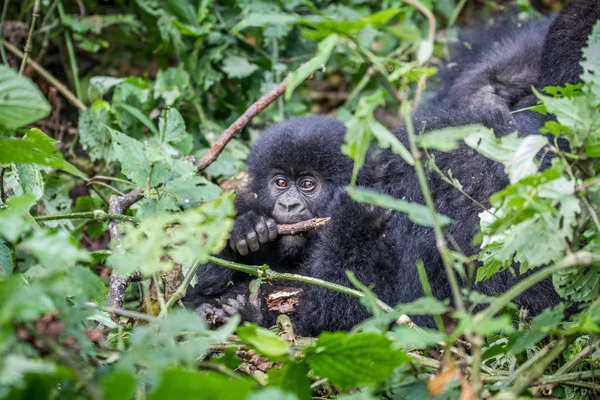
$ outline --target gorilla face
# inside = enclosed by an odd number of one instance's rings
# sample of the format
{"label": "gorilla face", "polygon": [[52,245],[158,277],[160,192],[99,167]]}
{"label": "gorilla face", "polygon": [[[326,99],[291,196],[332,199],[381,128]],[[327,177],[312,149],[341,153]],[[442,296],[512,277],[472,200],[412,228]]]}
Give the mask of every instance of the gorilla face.
{"label": "gorilla face", "polygon": [[[321,180],[317,174],[305,172],[300,174],[286,173],[282,171],[273,171],[269,184],[269,194],[274,202],[273,208],[271,213],[273,217],[278,224],[291,224],[317,217],[317,211],[320,207],[326,194],[326,190]],[[279,241],[287,253],[296,253],[305,246],[307,239],[305,235],[289,235],[280,237]]]}

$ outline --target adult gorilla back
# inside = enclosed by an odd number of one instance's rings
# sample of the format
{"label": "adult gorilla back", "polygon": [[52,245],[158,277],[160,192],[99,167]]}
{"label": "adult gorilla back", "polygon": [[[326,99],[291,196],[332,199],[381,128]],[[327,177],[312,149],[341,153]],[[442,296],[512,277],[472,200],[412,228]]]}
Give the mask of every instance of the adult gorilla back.
{"label": "adult gorilla back", "polygon": [[[314,277],[350,286],[344,270],[350,270],[365,284],[372,285],[375,293],[390,305],[409,302],[424,296],[416,267],[417,260],[423,260],[428,278],[436,298],[452,299],[449,283],[437,248],[433,229],[415,224],[404,213],[393,213],[389,223],[373,224],[384,211],[371,208],[354,202],[346,195],[338,195],[331,208],[333,221],[321,231],[321,240],[316,245],[307,264],[307,272]],[[596,0],[576,0],[559,14],[549,30],[542,55],[541,72],[537,82],[541,85],[579,82],[581,49],[594,24],[600,17],[600,3]],[[537,134],[547,117],[531,112],[512,114],[504,107],[496,107],[497,103],[482,101],[479,107],[441,107],[418,113],[413,122],[418,132],[477,123],[493,129],[498,137],[517,130],[520,136]],[[433,152],[437,166],[444,172],[451,170],[453,176],[461,182],[464,192],[489,208],[489,197],[506,186],[509,182],[502,165],[488,159],[465,145],[454,151],[447,153]],[[301,301],[302,309],[297,329],[300,334],[315,334],[324,330],[348,329],[369,315],[359,301],[344,295],[312,286]],[[454,239],[462,251],[469,255],[478,251],[471,243],[478,230],[480,207],[446,182],[435,171],[427,171],[427,177],[437,211],[449,217],[454,221],[446,230]],[[413,167],[389,152],[385,152],[377,164],[369,167],[378,170],[378,191],[400,199],[423,204],[424,200]],[[560,300],[548,279],[533,287],[518,297],[514,302],[535,314]],[[502,294],[519,280],[508,271],[504,271],[477,285],[476,289],[489,295]],[[432,326],[432,318],[417,317],[413,319],[419,325]],[[394,133],[407,145],[405,128],[401,127]],[[557,50],[552,42],[564,36],[568,42],[561,39]]]}

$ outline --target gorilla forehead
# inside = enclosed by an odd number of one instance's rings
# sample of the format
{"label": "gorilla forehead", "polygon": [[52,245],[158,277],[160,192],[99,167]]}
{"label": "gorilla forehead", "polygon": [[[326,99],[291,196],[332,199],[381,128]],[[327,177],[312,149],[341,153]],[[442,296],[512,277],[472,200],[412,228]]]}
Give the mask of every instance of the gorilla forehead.
{"label": "gorilla forehead", "polygon": [[343,142],[346,128],[344,124],[332,118],[318,115],[312,115],[288,120],[274,125],[265,130],[254,146],[248,160],[248,168],[253,181],[258,185],[264,184],[265,180],[270,179],[271,172],[275,170],[280,171],[289,176],[296,176],[302,173],[313,172],[326,181],[340,185],[349,183],[353,165],[352,161],[341,153],[340,148]]}

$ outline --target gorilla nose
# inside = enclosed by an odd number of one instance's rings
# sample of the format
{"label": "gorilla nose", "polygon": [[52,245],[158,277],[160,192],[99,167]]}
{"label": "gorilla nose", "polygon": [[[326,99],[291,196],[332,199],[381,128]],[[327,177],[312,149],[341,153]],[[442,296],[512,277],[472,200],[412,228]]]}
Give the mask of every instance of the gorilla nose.
{"label": "gorilla nose", "polygon": [[280,207],[283,209],[288,212],[297,211],[298,211],[301,205],[301,203],[297,201],[291,201],[285,202],[287,201],[281,201],[283,202],[279,202]]}

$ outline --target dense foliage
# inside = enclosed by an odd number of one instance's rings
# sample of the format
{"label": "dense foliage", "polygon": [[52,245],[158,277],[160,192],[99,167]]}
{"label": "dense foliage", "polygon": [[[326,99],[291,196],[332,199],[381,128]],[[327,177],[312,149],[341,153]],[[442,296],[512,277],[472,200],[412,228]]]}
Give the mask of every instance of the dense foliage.
{"label": "dense foliage", "polygon": [[[431,297],[384,309],[367,287],[352,278],[372,316],[349,332],[322,333],[318,338],[295,338],[285,317],[271,331],[233,318],[213,331],[200,315],[180,307],[180,297],[193,278],[195,269],[223,247],[232,226],[233,196],[225,190],[238,178],[253,140],[264,125],[309,112],[334,112],[349,127],[343,151],[353,158],[358,172],[370,144],[388,148],[418,167],[436,168],[433,157],[416,158],[388,131],[411,112],[408,105],[425,97],[425,77],[431,83],[465,1],[276,1],[146,0],[105,2],[45,0],[3,1],[0,84],[0,399],[50,398],[135,399],[192,398],[222,399],[392,398],[515,398],[525,394],[582,400],[596,395],[594,367],[598,367],[600,320],[600,195],[600,23],[595,28],[584,51],[583,85],[547,89],[535,111],[557,116],[542,129],[546,136],[519,138],[515,133],[499,139],[487,128],[471,126],[419,134],[415,142],[426,156],[428,149],[451,151],[461,141],[504,166],[511,184],[491,198],[492,208],[481,213],[481,251],[475,260],[449,250],[445,258],[463,279],[482,280],[510,267],[528,275],[508,293],[491,298],[471,290],[460,290],[454,308]],[[199,173],[186,156],[202,157],[235,119],[290,74],[285,95],[253,119],[240,136],[228,143],[217,160]],[[509,302],[522,291],[550,275],[564,303],[533,318],[520,314]],[[427,207],[351,188],[350,193],[357,200],[405,212],[418,223],[440,226],[449,220]],[[126,278],[141,273],[142,279],[128,286],[123,306],[107,302],[110,272]],[[435,315],[439,330],[423,329],[407,324],[390,324],[407,314]],[[108,210],[111,197],[129,193],[143,189],[143,198],[127,210]],[[277,276],[264,266],[248,268],[264,281]],[[516,10],[523,19],[535,12],[526,1],[518,1]],[[553,153],[552,164],[539,171],[538,152]],[[462,185],[447,171],[436,170],[459,191]],[[474,10],[485,20],[499,5]],[[563,151],[558,140],[567,140],[571,150]],[[573,315],[565,318],[566,307],[575,307]]]}

